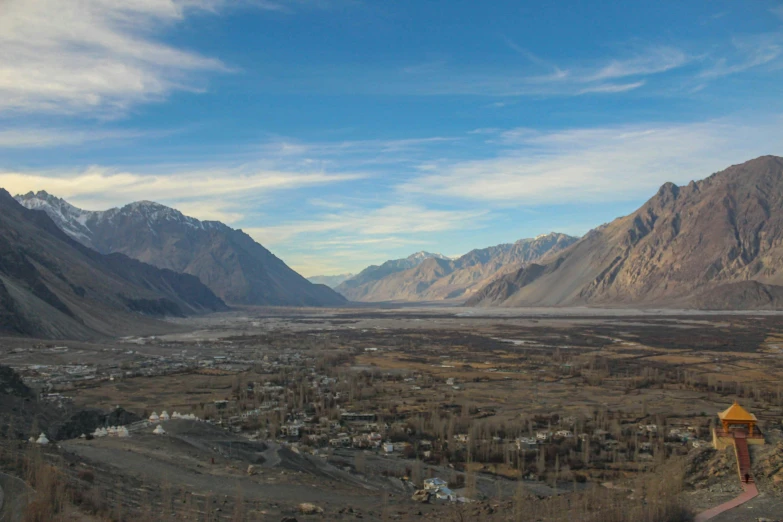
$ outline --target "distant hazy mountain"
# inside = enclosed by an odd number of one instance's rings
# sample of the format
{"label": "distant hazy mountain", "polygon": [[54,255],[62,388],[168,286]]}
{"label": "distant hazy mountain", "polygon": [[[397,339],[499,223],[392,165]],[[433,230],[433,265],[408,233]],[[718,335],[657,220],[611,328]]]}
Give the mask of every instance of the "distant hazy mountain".
{"label": "distant hazy mountain", "polygon": [[591,231],[578,242],[558,255],[506,275],[490,283],[468,301],[468,305],[537,306],[565,306],[572,305],[689,307],[707,309],[783,309],[783,158],[764,156],[730,168],[682,187],[667,183],[637,211]]}
{"label": "distant hazy mountain", "polygon": [[[404,260],[390,261],[379,267],[371,267],[341,285],[336,289],[352,300],[370,302],[393,301],[430,301],[463,299],[495,277],[508,271],[562,250],[575,242],[578,238],[556,233],[551,233],[531,239],[524,239],[511,244],[504,244],[472,251],[456,259],[431,254],[419,253]],[[395,263],[396,270],[382,269],[389,263]]]}
{"label": "distant hazy mountain", "polygon": [[216,294],[229,303],[252,305],[327,306],[344,304],[346,300],[328,287],[311,283],[291,269],[281,260],[240,230],[235,230],[217,221],[203,221],[185,216],[179,211],[153,202],[143,201],[104,211],[85,211],[43,191],[17,196],[17,200],[26,207],[45,211],[62,230],[81,243],[102,253],[118,252],[158,267],[196,276]]}
{"label": "distant hazy mountain", "polygon": [[183,315],[195,313],[226,310],[226,305],[194,276],[155,267],[119,254],[103,255],[80,244],[64,233],[45,213],[26,209],[0,188],[0,332],[50,338],[88,338],[100,335],[126,335],[130,332],[161,331],[161,325],[141,316]]}
{"label": "distant hazy mountain", "polygon": [[366,292],[364,288],[368,285],[378,281],[389,275],[409,269],[417,266],[426,260],[431,258],[444,260],[448,260],[449,258],[440,254],[421,251],[401,259],[389,260],[380,265],[372,265],[366,268],[356,275],[346,280],[335,288],[339,293],[351,300],[358,301],[362,301]]}
{"label": "distant hazy mountain", "polygon": [[333,276],[323,275],[314,276],[307,278],[311,283],[318,284],[322,284],[332,288],[336,287],[346,280],[354,276],[354,274],[346,273],[347,274],[331,275]]}

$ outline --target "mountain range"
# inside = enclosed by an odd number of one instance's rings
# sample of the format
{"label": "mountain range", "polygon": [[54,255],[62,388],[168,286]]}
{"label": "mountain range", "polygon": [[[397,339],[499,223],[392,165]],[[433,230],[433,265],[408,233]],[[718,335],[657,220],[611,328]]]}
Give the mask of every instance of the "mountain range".
{"label": "mountain range", "polygon": [[648,306],[711,309],[783,309],[783,157],[764,156],[730,168],[684,186],[667,183],[635,212],[592,230],[576,243],[558,254],[500,277],[469,298],[466,304],[472,306]]}
{"label": "mountain range", "polygon": [[245,233],[216,221],[203,221],[184,215],[177,210],[149,201],[142,201],[104,211],[89,211],[80,209],[63,200],[44,191],[16,196],[17,201],[29,209],[42,210],[66,233],[81,244],[104,254],[119,253],[157,267],[195,276],[227,303],[242,305],[309,306],[338,306],[346,303],[346,299],[326,286],[309,282]]}
{"label": "mountain range", "polygon": [[132,332],[161,330],[160,324],[147,317],[181,315],[227,310],[226,304],[194,276],[155,267],[120,254],[104,255],[82,245],[63,232],[45,213],[26,209],[4,190],[0,189],[0,332],[51,338],[90,338],[102,335],[123,335]]}
{"label": "mountain range", "polygon": [[13,197],[0,189],[0,332],[48,337],[82,338],[136,331],[141,323],[151,331],[161,325],[149,317],[190,314],[226,310],[226,304],[305,306],[340,306],[352,301],[452,302],[475,306],[519,306],[556,307],[571,306],[695,308],[702,309],[783,309],[783,158],[766,155],[682,186],[667,182],[637,211],[595,228],[580,239],[557,233],[476,250],[455,258],[425,251],[370,267],[341,281],[325,279],[340,292],[306,280],[243,232],[214,221],[201,221],[147,200],[100,212],[82,210],[44,191]]}
{"label": "mountain range", "polygon": [[577,238],[557,233],[551,233],[531,239],[524,239],[513,243],[473,250],[462,256],[453,259],[439,254],[420,252],[404,259],[388,261],[382,265],[370,267],[335,288],[352,301],[376,302],[383,301],[426,301],[463,300],[491,280],[501,274],[560,251],[574,243]]}

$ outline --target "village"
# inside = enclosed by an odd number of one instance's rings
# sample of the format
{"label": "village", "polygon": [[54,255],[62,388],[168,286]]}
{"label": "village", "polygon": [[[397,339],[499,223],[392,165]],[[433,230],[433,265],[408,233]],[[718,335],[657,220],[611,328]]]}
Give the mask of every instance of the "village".
{"label": "village", "polygon": [[[98,440],[126,440],[146,447],[162,437],[176,437],[193,422],[224,432],[236,441],[216,453],[222,458],[237,460],[230,447],[257,444],[346,473],[355,481],[397,480],[388,491],[398,505],[441,505],[512,502],[519,498],[553,499],[656,474],[671,463],[695,461],[714,450],[717,414],[737,399],[759,415],[758,430],[774,440],[780,433],[780,392],[770,383],[746,384],[697,371],[700,359],[710,368],[768,360],[763,349],[748,355],[688,350],[690,369],[666,362],[682,360],[685,349],[644,346],[638,339],[624,339],[601,330],[528,330],[525,336],[487,324],[483,333],[458,336],[440,327],[455,320],[431,319],[427,329],[393,330],[389,322],[356,320],[343,326],[331,321],[304,325],[295,317],[287,327],[257,330],[224,328],[196,337],[171,336],[130,339],[112,347],[72,343],[42,348],[57,355],[45,364],[17,346],[0,355],[0,363],[10,365],[47,401],[66,411],[87,407],[126,412],[128,423],[93,426],[79,434],[83,445],[73,448],[85,452]],[[251,458],[236,471],[252,478],[262,469]],[[729,478],[730,466],[707,479],[709,484]],[[214,467],[215,457],[204,455],[200,466]],[[711,500],[697,496],[694,501],[706,506]],[[40,434],[31,432],[34,444]]]}

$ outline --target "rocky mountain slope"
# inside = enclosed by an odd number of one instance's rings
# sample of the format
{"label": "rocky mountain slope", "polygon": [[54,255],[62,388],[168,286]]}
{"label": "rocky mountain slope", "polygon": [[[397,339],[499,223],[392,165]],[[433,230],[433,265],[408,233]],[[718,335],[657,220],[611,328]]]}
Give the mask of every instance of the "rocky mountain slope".
{"label": "rocky mountain slope", "polygon": [[217,221],[201,221],[184,215],[176,210],[153,202],[143,201],[104,211],[84,211],[61,199],[41,191],[17,196],[17,200],[27,208],[44,210],[62,230],[84,245],[103,253],[120,253],[158,267],[196,276],[216,294],[229,303],[249,305],[316,306],[340,305],[346,302],[343,297],[324,285],[313,284],[288,267],[285,263],[240,230],[235,230]]}
{"label": "rocky mountain slope", "polygon": [[561,254],[542,263],[533,264],[497,279],[468,300],[467,305],[538,306],[596,305],[601,306],[660,306],[714,309],[783,309],[783,158],[765,156],[732,167],[686,186],[667,183],[637,211],[594,230]]}
{"label": "rocky mountain slope", "polygon": [[133,326],[140,327],[148,322],[142,316],[184,315],[195,313],[227,310],[226,305],[195,277],[154,267],[119,254],[103,255],[80,244],[59,229],[46,213],[26,209],[0,188],[0,332],[54,338],[89,338],[99,334],[121,335]]}
{"label": "rocky mountain slope", "polygon": [[334,289],[335,288],[345,281],[355,276],[349,272],[344,274],[334,275],[322,275],[312,276],[307,278],[311,283],[316,284],[322,284]]}
{"label": "rocky mountain slope", "polygon": [[[551,233],[531,239],[524,239],[511,244],[504,244],[482,249],[476,249],[456,259],[432,256],[405,270],[399,270],[384,274],[380,277],[368,278],[363,281],[349,280],[337,289],[353,300],[370,302],[391,301],[431,301],[463,299],[495,277],[508,271],[562,250],[575,242],[578,238],[556,233]],[[346,288],[347,283],[355,283],[351,288]]]}

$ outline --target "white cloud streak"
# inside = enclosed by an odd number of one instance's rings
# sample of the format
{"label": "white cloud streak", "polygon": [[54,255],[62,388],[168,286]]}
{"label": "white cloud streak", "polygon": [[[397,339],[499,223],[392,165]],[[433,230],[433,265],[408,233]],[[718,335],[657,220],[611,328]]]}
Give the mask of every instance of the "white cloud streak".
{"label": "white cloud streak", "polygon": [[550,133],[540,133],[527,129],[511,130],[500,137],[505,148],[492,159],[455,162],[443,165],[399,186],[399,190],[407,194],[441,198],[446,197],[508,205],[555,205],[630,200],[650,194],[665,181],[684,182],[705,177],[709,173],[763,154],[783,154],[783,118],[778,117],[754,125],[717,121],[693,124],[648,125],[572,130]]}
{"label": "white cloud streak", "polygon": [[145,131],[128,129],[85,130],[60,128],[53,127],[51,128],[20,128],[5,130],[0,130],[0,148],[17,149],[49,148],[80,145],[97,142],[116,141],[165,136],[172,134],[175,131]]}
{"label": "white cloud streak", "polygon": [[164,27],[180,22],[192,11],[213,11],[223,3],[215,0],[33,0],[4,0],[0,5],[0,111],[42,112],[75,114],[94,113],[109,114],[126,110],[131,104],[159,99],[174,90],[201,90],[194,73],[206,71],[226,71],[227,67],[218,60],[167,45],[156,40],[153,35]]}
{"label": "white cloud streak", "polygon": [[339,243],[345,245],[355,245],[360,237],[402,234],[411,235],[442,232],[450,230],[474,228],[487,215],[486,211],[441,210],[433,209],[418,205],[392,204],[376,209],[361,209],[326,214],[312,220],[293,222],[277,226],[252,228],[246,231],[263,244],[273,245],[288,242],[297,236],[309,234],[337,233],[342,239]]}
{"label": "white cloud streak", "polygon": [[643,76],[661,73],[678,68],[688,63],[692,59],[679,49],[668,47],[654,47],[647,50],[646,52],[625,60],[613,60],[607,65],[601,68],[593,74],[587,74],[584,79],[588,81],[599,81],[623,78],[634,76]]}
{"label": "white cloud streak", "polygon": [[707,79],[712,79],[740,73],[751,69],[780,62],[783,57],[783,34],[779,33],[756,35],[751,37],[737,38],[732,41],[736,56],[731,60],[724,57],[717,59],[707,68],[702,71],[700,77]]}
{"label": "white cloud streak", "polygon": [[[152,200],[164,203],[178,202],[176,206],[188,209],[189,214],[200,219],[224,219],[230,222],[237,221],[242,215],[238,210],[223,210],[231,206],[230,199],[267,194],[273,192],[342,182],[362,178],[363,174],[332,174],[321,172],[294,172],[256,169],[250,166],[242,166],[219,169],[168,172],[157,174],[141,174],[98,167],[92,167],[82,172],[69,174],[57,173],[0,172],[0,186],[13,194],[44,190],[91,210],[100,210],[138,200]],[[222,203],[215,204],[215,198]]]}
{"label": "white cloud streak", "polygon": [[618,84],[599,84],[587,87],[579,91],[580,94],[597,93],[618,93],[633,90],[643,86],[645,83],[643,80],[638,82]]}
{"label": "white cloud streak", "polygon": [[[392,79],[383,83],[374,82],[376,89],[387,89],[397,91],[407,90],[415,94],[446,95],[522,96],[531,95],[575,96],[587,94],[621,93],[645,86],[645,78],[677,69],[689,64],[695,59],[678,48],[667,46],[651,46],[622,58],[591,64],[578,64],[571,67],[562,67],[537,56],[505,39],[506,44],[533,64],[532,70],[529,64],[521,65],[516,71],[507,68],[501,75],[494,71],[471,71],[466,67],[450,68],[444,62],[421,72],[416,69],[407,69],[403,80],[410,83],[401,84],[399,79]],[[546,69],[543,73],[536,72],[535,68]]]}

